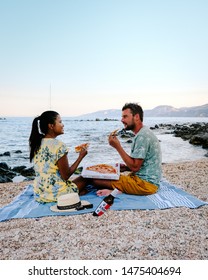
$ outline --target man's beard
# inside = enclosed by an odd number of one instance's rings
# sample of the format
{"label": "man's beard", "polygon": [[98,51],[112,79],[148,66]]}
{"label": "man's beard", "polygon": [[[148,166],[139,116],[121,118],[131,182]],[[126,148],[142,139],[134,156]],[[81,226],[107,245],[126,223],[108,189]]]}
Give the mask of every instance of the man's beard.
{"label": "man's beard", "polygon": [[135,124],[133,123],[129,125],[127,125],[125,126],[125,130],[132,130],[133,131],[135,127]]}

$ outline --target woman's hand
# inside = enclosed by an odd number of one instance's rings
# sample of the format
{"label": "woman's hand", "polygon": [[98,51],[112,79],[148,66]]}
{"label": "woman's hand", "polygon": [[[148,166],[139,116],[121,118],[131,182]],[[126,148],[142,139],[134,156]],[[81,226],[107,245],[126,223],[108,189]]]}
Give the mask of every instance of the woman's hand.
{"label": "woman's hand", "polygon": [[82,148],[79,154],[79,156],[82,160],[88,153],[87,149],[83,148]]}
{"label": "woman's hand", "polygon": [[83,148],[80,152],[78,157],[76,161],[70,166],[68,160],[67,154],[66,154],[58,160],[57,164],[62,178],[65,180],[69,180],[68,179],[75,171],[82,160],[87,154],[88,153],[87,149],[85,149]]}

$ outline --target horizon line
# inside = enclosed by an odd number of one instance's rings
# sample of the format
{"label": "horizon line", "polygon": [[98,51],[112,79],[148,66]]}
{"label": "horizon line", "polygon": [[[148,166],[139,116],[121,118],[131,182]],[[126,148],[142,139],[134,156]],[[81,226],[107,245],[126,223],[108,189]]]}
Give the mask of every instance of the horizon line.
{"label": "horizon line", "polygon": [[[151,109],[143,109],[143,111],[149,111],[153,110],[158,107],[171,107],[175,109],[191,108],[200,107],[208,105],[208,103],[206,103],[201,105],[191,106],[175,107],[171,105],[158,105]],[[107,108],[109,109],[103,109],[91,112],[81,114],[77,115],[69,116],[70,115],[66,116],[68,115],[62,115],[62,117],[77,118],[87,115],[99,112],[107,111],[112,110],[122,110],[117,108],[110,108],[112,109]],[[8,117],[26,117],[24,118],[29,117],[27,118],[32,117],[36,117],[33,115],[0,115],[0,119]],[[53,109],[48,109],[51,110]],[[45,111],[47,111],[46,109]]]}

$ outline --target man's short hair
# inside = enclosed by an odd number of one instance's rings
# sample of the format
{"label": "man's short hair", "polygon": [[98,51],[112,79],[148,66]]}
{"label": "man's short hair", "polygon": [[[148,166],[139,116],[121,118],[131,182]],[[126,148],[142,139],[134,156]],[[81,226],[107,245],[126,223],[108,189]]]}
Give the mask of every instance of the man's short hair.
{"label": "man's short hair", "polygon": [[139,114],[141,120],[143,123],[143,110],[141,106],[136,103],[127,103],[123,106],[122,111],[127,109],[131,109],[130,110],[133,116],[136,116],[134,115]]}

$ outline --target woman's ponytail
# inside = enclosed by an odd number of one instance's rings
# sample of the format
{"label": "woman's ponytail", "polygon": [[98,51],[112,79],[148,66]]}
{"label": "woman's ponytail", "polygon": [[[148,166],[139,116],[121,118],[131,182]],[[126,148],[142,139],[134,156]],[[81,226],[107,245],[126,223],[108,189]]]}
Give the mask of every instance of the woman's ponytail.
{"label": "woman's ponytail", "polygon": [[40,149],[41,141],[44,135],[41,131],[39,121],[40,123],[40,119],[41,118],[37,117],[33,120],[31,132],[29,139],[30,155],[30,162],[32,162],[32,158],[33,160],[35,153],[38,151],[39,147]]}

